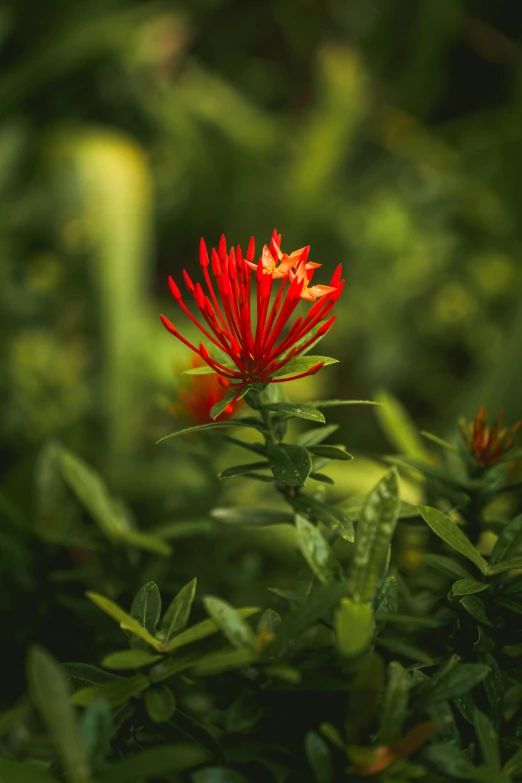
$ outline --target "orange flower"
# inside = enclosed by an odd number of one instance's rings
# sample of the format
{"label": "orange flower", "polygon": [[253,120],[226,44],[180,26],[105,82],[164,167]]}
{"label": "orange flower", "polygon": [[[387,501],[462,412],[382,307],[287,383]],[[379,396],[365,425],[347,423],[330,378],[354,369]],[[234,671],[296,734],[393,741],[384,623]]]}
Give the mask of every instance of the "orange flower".
{"label": "orange flower", "polygon": [[[188,375],[185,384],[181,386],[178,392],[178,402],[171,406],[172,413],[181,415],[195,425],[203,424],[211,422],[210,410],[223,396],[223,390],[229,386],[229,380],[215,374],[206,375]],[[220,421],[225,420],[233,414],[234,406],[230,404],[216,420]],[[191,367],[195,368],[206,365],[197,355],[192,358]],[[243,403],[241,401],[235,405]]]}
{"label": "orange flower", "polygon": [[517,422],[512,428],[502,427],[502,421],[505,410],[501,410],[491,428],[487,426],[488,409],[481,406],[475,419],[466,425],[461,425],[460,430],[468,450],[480,467],[488,467],[499,461],[501,457],[511,449],[514,444],[516,431],[522,426],[522,421]]}

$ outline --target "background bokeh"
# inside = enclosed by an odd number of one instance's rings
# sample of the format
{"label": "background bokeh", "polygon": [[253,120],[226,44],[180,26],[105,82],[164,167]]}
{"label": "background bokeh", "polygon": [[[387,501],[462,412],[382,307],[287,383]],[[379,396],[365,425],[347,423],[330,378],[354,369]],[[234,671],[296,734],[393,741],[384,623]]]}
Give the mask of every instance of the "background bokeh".
{"label": "background bokeh", "polygon": [[[63,638],[49,630],[71,623],[84,586],[61,570],[70,556],[66,525],[38,516],[38,456],[51,439],[57,439],[98,469],[141,527],[158,530],[186,522],[194,535],[208,531],[207,510],[215,502],[251,500],[252,489],[218,487],[208,451],[227,462],[219,448],[177,441],[157,448],[156,439],[177,426],[170,409],[188,355],[159,324],[159,309],[181,324],[167,290],[167,274],[196,269],[199,236],[215,245],[224,231],[231,243],[246,244],[253,233],[260,247],[276,225],[287,251],[311,243],[313,259],[323,263],[324,278],[342,260],[347,284],[337,309],[338,322],[320,348],[342,361],[295,389],[295,396],[372,398],[383,387],[398,397],[421,426],[444,435],[459,414],[472,415],[480,403],[506,408],[509,421],[522,417],[522,137],[522,6],[507,0],[199,0],[172,2],[10,0],[0,9],[0,368],[1,544],[7,579],[2,603],[31,619],[18,629],[7,623],[15,670],[26,644],[37,639],[55,650]],[[350,451],[375,454],[387,444],[370,408],[331,413]],[[169,563],[115,554],[112,593],[118,596],[118,556],[126,561],[121,569],[169,583]],[[204,567],[204,552],[188,538],[189,559],[179,558],[173,587]],[[248,551],[241,562],[246,580],[254,581],[259,561]],[[76,628],[66,652],[72,657],[89,644]],[[47,550],[30,543],[36,529]],[[227,556],[223,556],[220,580],[226,583]],[[59,615],[48,621],[51,597]]]}

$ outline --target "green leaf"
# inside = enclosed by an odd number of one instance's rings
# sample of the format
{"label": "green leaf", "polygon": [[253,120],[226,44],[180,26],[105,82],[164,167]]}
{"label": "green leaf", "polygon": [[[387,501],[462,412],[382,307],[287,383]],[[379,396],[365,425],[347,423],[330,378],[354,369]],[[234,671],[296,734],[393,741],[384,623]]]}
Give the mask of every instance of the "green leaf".
{"label": "green leaf", "polygon": [[221,480],[250,474],[253,471],[263,469],[270,469],[270,464],[265,460],[263,461],[255,462],[234,466],[224,470],[218,475]]}
{"label": "green leaf", "polygon": [[461,605],[477,622],[491,626],[492,624],[488,619],[486,612],[484,601],[476,595],[466,595],[458,601]]}
{"label": "green leaf", "polygon": [[[488,666],[481,664],[461,663],[457,663],[445,671],[441,676],[432,678],[426,685],[422,692],[422,698],[426,703],[433,704],[460,696],[464,695],[470,691],[486,678],[490,670]],[[431,680],[436,680],[434,685]]]}
{"label": "green leaf", "polygon": [[488,566],[487,575],[490,576],[512,570],[518,570],[522,569],[522,558],[515,558],[515,559],[503,562],[497,564],[492,566]]}
{"label": "green leaf", "polygon": [[304,485],[312,469],[312,460],[307,450],[300,446],[283,444],[279,445],[268,441],[267,446],[267,454],[273,474],[277,481],[285,485],[294,487]]}
{"label": "green leaf", "polygon": [[494,547],[489,560],[489,564],[490,568],[508,559],[517,553],[522,546],[522,513],[507,524],[500,535]]}
{"label": "green leaf", "polygon": [[351,400],[333,399],[328,400],[321,400],[313,401],[309,404],[317,408],[325,408],[342,406],[361,405],[381,406],[380,402],[369,400]]}
{"label": "green leaf", "polygon": [[158,636],[164,643],[168,643],[171,637],[185,628],[188,622],[197,587],[197,580],[195,577],[179,591],[170,604],[162,620]]}
{"label": "green leaf", "polygon": [[428,454],[421,437],[415,424],[400,401],[388,391],[380,390],[375,396],[382,407],[377,412],[377,417],[382,428],[389,440],[397,449],[398,453],[418,459],[427,459]]}
{"label": "green leaf", "polygon": [[503,775],[493,771],[475,767],[468,758],[463,751],[454,745],[446,744],[438,744],[436,745],[431,745],[423,751],[423,757],[433,763],[436,768],[444,774],[467,781],[472,780],[481,783],[510,783]]}
{"label": "green leaf", "polygon": [[160,660],[162,656],[151,653],[145,650],[137,649],[131,649],[110,654],[103,659],[102,665],[108,669],[123,670],[131,670],[138,669],[156,662]]}
{"label": "green leaf", "polygon": [[27,674],[30,696],[48,730],[64,769],[67,779],[71,783],[89,783],[90,773],[86,749],[76,715],[70,703],[70,692],[66,678],[59,665],[45,650],[39,647],[34,647],[29,651],[27,669]]}
{"label": "green leaf", "polygon": [[254,506],[244,506],[246,507],[228,508],[215,508],[210,511],[210,516],[219,522],[227,524],[249,525],[256,526],[263,526],[293,523],[294,515],[287,511],[268,508],[261,508]]}
{"label": "green leaf", "polygon": [[[183,631],[175,636],[167,643],[163,647],[163,651],[170,652],[181,647],[195,642],[214,634],[218,632],[219,628],[212,618],[201,622]],[[257,607],[245,607],[234,610],[242,617],[247,618],[260,611]]]}
{"label": "green leaf", "polygon": [[221,400],[212,406],[209,412],[210,417],[215,420],[218,416],[222,414],[229,405],[242,399],[248,392],[250,388],[244,387],[238,394],[238,390],[237,386],[233,386],[224,396]]}
{"label": "green leaf", "polygon": [[333,766],[329,747],[322,737],[314,731],[309,731],[305,737],[305,753],[312,772],[317,783],[332,783],[333,779]]}
{"label": "green leaf", "polygon": [[236,610],[226,602],[216,597],[211,596],[207,596],[202,600],[207,611],[217,626],[234,647],[252,647],[255,643],[255,635],[253,631]]}
{"label": "green leaf", "polygon": [[201,375],[216,374],[216,371],[207,365],[207,366],[196,367],[184,370],[182,374],[193,375]]}
{"label": "green leaf", "polygon": [[426,506],[418,506],[419,512],[422,517],[437,536],[439,536],[442,540],[469,560],[485,575],[488,571],[488,564],[473,545],[463,531],[448,516],[437,509]]}
{"label": "green leaf", "polygon": [[437,445],[447,450],[457,453],[457,450],[455,446],[449,442],[429,432],[425,431],[421,431],[420,434]]}
{"label": "green leaf", "polygon": [[311,429],[306,432],[302,433],[297,437],[296,442],[299,445],[306,447],[314,446],[320,444],[340,428],[338,424],[330,424],[323,427]]}
{"label": "green leaf", "polygon": [[246,441],[229,435],[225,435],[224,438],[227,442],[244,449],[253,452],[262,456],[266,456],[266,448],[262,443]]}
{"label": "green leaf", "polygon": [[98,700],[93,702],[84,712],[82,720],[82,733],[90,761],[94,769],[98,769],[104,762],[109,752],[110,746],[111,738],[114,733],[114,724],[110,707],[104,700]]}
{"label": "green leaf", "polygon": [[318,410],[311,405],[290,403],[286,402],[267,404],[265,407],[269,410],[284,415],[289,418],[299,418],[324,423],[325,419],[324,415]]}
{"label": "green leaf", "polygon": [[393,469],[384,476],[368,496],[360,517],[355,538],[355,546],[349,579],[351,595],[357,602],[366,603],[373,599],[383,575],[383,571],[386,565],[390,543],[394,533],[400,507],[398,473]]}
{"label": "green leaf", "polygon": [[210,422],[205,424],[188,427],[165,436],[156,441],[156,445],[166,440],[180,435],[212,429],[220,429],[234,427],[243,427],[256,429],[263,433],[267,430],[266,429],[260,420],[252,418],[239,418],[218,422]]}
{"label": "green leaf", "polygon": [[350,658],[358,656],[368,648],[372,641],[374,629],[374,619],[373,610],[370,604],[354,603],[350,598],[343,598],[335,616],[335,629],[337,650],[342,657]]}
{"label": "green leaf", "polygon": [[413,661],[421,663],[432,664],[433,660],[431,655],[422,649],[399,638],[387,638],[380,636],[376,640],[376,644],[383,647],[394,654],[399,655]]}
{"label": "green leaf", "polygon": [[503,769],[504,773],[511,778],[515,778],[519,777],[522,773],[522,748],[519,748],[513,755],[506,763]]}
{"label": "green leaf", "polygon": [[489,585],[472,579],[460,579],[452,584],[452,591],[453,595],[457,596],[474,594],[488,589]]}
{"label": "green leaf", "polygon": [[452,578],[458,580],[472,580],[471,574],[458,562],[452,558],[442,555],[427,553],[423,553],[422,558],[423,563]]}
{"label": "green leaf", "polygon": [[522,602],[516,601],[512,599],[500,596],[495,598],[495,602],[500,605],[506,608],[519,614],[522,614]]}
{"label": "green leaf", "polygon": [[329,357],[305,355],[293,358],[272,375],[273,378],[291,376],[300,374],[306,372],[316,365],[322,362],[325,367],[334,363],[338,363],[338,360]]}
{"label": "green leaf", "polygon": [[333,486],[335,486],[334,480],[330,477],[324,474],[315,472],[311,472],[309,477],[313,480]]}
{"label": "green leaf", "polygon": [[171,547],[168,543],[153,535],[136,530],[129,530],[120,536],[120,540],[125,543],[155,554],[166,556],[170,555],[172,551]]}
{"label": "green leaf", "polygon": [[122,511],[122,507],[113,499],[100,475],[75,455],[61,447],[61,472],[66,483],[76,496],[80,502],[89,512],[102,532],[109,538],[118,539],[130,529],[128,521]]}
{"label": "green leaf", "polygon": [[134,598],[131,607],[131,617],[135,620],[152,635],[154,634],[161,614],[161,596],[157,586],[152,580],[144,585],[138,592]]}
{"label": "green leaf", "polygon": [[473,720],[480,746],[482,755],[482,759],[485,765],[498,772],[501,770],[501,761],[498,735],[493,725],[487,716],[477,708],[474,709]]}
{"label": "green leaf", "polygon": [[151,748],[126,757],[121,760],[109,763],[98,776],[100,783],[133,783],[137,779],[147,781],[171,773],[179,773],[200,765],[209,759],[210,755],[208,751],[199,746],[191,744],[179,744]]}
{"label": "green leaf", "polygon": [[305,602],[296,606],[284,617],[276,635],[277,649],[279,650],[292,640],[300,633],[316,623],[321,619],[330,615],[333,609],[337,607],[342,598],[347,596],[348,587],[346,582],[336,582],[331,584],[322,586],[315,590],[306,598]]}
{"label": "green leaf", "polygon": [[1,783],[57,783],[57,779],[45,769],[34,766],[25,762],[11,760],[4,758],[0,758],[0,779]]}
{"label": "green leaf", "polygon": [[340,567],[333,555],[328,544],[317,528],[302,516],[296,515],[296,521],[297,535],[300,548],[303,555],[312,570],[322,584],[327,584],[337,579],[340,574]]}
{"label": "green leaf", "polygon": [[86,594],[88,598],[107,614],[118,622],[122,629],[131,631],[157,650],[161,649],[161,642],[157,639],[135,619],[128,614],[115,603],[109,599],[99,594],[87,590]]}
{"label": "green leaf", "polygon": [[105,684],[87,687],[77,691],[72,695],[71,702],[77,706],[86,707],[96,700],[102,698],[112,707],[117,707],[148,688],[150,683],[147,677],[142,674],[137,674],[130,677],[122,678]]}
{"label": "green leaf", "polygon": [[393,660],[388,667],[388,679],[381,711],[379,739],[379,745],[392,746],[402,737],[403,726],[408,714],[408,706],[410,691],[413,684],[412,678],[399,662]]}
{"label": "green leaf", "polygon": [[64,672],[72,690],[75,691],[88,686],[101,684],[121,679],[121,677],[88,664],[78,663],[64,663],[61,667]]}
{"label": "green leaf", "polygon": [[334,460],[349,461],[353,459],[352,455],[345,451],[344,447],[340,446],[326,445],[316,445],[308,448],[308,451],[315,456],[323,457]]}
{"label": "green leaf", "polygon": [[145,705],[148,715],[154,722],[161,723],[170,720],[176,709],[176,703],[174,695],[171,690],[167,685],[161,685],[156,687],[150,688],[146,691],[144,697]]}
{"label": "green leaf", "polygon": [[332,531],[336,533],[346,540],[350,541],[354,541],[354,527],[352,522],[342,509],[327,505],[313,496],[302,493],[298,493],[293,496],[287,496],[287,501],[298,513],[305,514],[309,517],[311,521],[320,522],[324,524]]}
{"label": "green leaf", "polygon": [[281,616],[277,612],[270,608],[269,608],[264,611],[259,620],[257,625],[257,629],[258,633],[259,633],[266,629],[273,633],[280,625],[282,621]]}
{"label": "green leaf", "polygon": [[254,651],[250,648],[242,646],[231,650],[219,650],[198,658],[190,669],[190,673],[195,676],[208,676],[218,674],[227,671],[245,667],[255,662],[257,657]]}
{"label": "green leaf", "polygon": [[193,783],[249,783],[249,779],[243,775],[236,771],[226,767],[208,767],[193,774],[192,779]]}

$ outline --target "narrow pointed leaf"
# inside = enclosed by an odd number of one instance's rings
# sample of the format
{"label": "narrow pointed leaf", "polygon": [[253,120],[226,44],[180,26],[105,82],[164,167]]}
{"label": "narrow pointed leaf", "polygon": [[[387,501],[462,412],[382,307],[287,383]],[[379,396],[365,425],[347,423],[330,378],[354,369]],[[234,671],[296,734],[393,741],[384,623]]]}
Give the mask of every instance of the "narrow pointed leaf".
{"label": "narrow pointed leaf", "polygon": [[310,731],[306,734],[305,741],[305,751],[307,759],[314,776],[316,783],[332,783],[333,779],[333,768],[330,750],[327,743],[319,734],[314,731]]}
{"label": "narrow pointed leaf", "polygon": [[418,506],[419,512],[422,517],[433,531],[437,535],[450,546],[476,565],[483,574],[488,574],[488,564],[471,542],[463,531],[458,527],[456,523],[445,514],[437,509],[426,506]]}
{"label": "narrow pointed leaf", "polygon": [[312,429],[300,434],[297,438],[295,442],[304,447],[308,447],[320,444],[340,428],[338,424],[330,424],[323,427]]}
{"label": "narrow pointed leaf", "polygon": [[201,375],[216,374],[216,371],[209,366],[204,366],[192,368],[186,370],[181,374],[194,375]]}
{"label": "narrow pointed leaf", "polygon": [[146,629],[149,633],[154,634],[158,622],[161,614],[161,596],[157,586],[152,580],[144,585],[138,592],[134,598],[131,607],[131,617],[139,622],[142,627]]}
{"label": "narrow pointed leaf", "polygon": [[379,586],[387,560],[389,547],[396,527],[400,507],[398,474],[395,468],[383,477],[368,496],[360,517],[355,540],[355,548],[350,575],[350,588],[352,596],[357,602],[366,603],[372,600]]}
{"label": "narrow pointed leaf", "polygon": [[452,588],[453,595],[458,596],[470,595],[481,592],[488,589],[489,585],[472,579],[461,579],[453,583]]}
{"label": "narrow pointed leaf", "polygon": [[308,447],[309,452],[315,456],[324,457],[333,460],[349,461],[353,459],[352,455],[345,451],[344,447],[328,445],[317,445]]}
{"label": "narrow pointed leaf", "polygon": [[507,524],[500,535],[494,547],[489,560],[490,568],[502,562],[510,559],[517,554],[522,546],[522,513]]}
{"label": "narrow pointed leaf", "polygon": [[255,635],[253,631],[250,627],[234,608],[224,601],[214,596],[208,596],[203,599],[203,602],[207,611],[218,627],[234,647],[252,647],[255,642]]}
{"label": "narrow pointed leaf", "polygon": [[225,409],[235,401],[239,401],[241,399],[247,394],[249,388],[245,388],[238,394],[237,387],[232,387],[224,396],[221,400],[212,406],[209,412],[210,417],[214,420],[225,411]]}
{"label": "narrow pointed leaf", "polygon": [[88,598],[107,614],[117,621],[124,630],[130,630],[153,647],[159,651],[161,645],[160,641],[151,635],[152,634],[135,619],[128,614],[114,602],[103,596],[94,592],[88,591],[86,594]]}
{"label": "narrow pointed leaf", "polygon": [[407,411],[400,401],[388,391],[382,390],[375,395],[381,406],[377,413],[377,417],[382,428],[392,445],[396,448],[398,453],[417,459],[426,459],[428,455],[421,437],[415,424]]}
{"label": "narrow pointed leaf", "polygon": [[146,676],[141,674],[137,674],[130,677],[123,678],[101,685],[87,687],[76,692],[72,697],[71,702],[77,706],[86,707],[98,699],[102,698],[112,707],[116,707],[126,702],[131,698],[147,689],[151,683]]}
{"label": "narrow pointed leaf", "polygon": [[[218,632],[219,628],[213,619],[208,619],[186,629],[172,638],[163,648],[165,652],[170,652],[174,650],[205,638]],[[259,612],[259,609],[255,607],[246,607],[234,610],[243,618],[247,618]]]}
{"label": "narrow pointed leaf", "polygon": [[500,773],[501,767],[501,761],[498,735],[493,725],[489,719],[483,712],[476,708],[473,715],[473,720],[475,727],[481,750],[483,763],[495,771]]}
{"label": "narrow pointed leaf", "polygon": [[141,668],[152,664],[160,660],[162,656],[151,653],[145,650],[137,649],[132,649],[110,654],[103,659],[102,664],[105,668],[117,670],[132,670]]}
{"label": "narrow pointed leaf", "polygon": [[27,673],[30,695],[48,731],[65,771],[68,783],[90,783],[90,774],[88,758],[79,723],[70,702],[70,692],[66,678],[58,663],[43,648],[35,647],[30,650],[28,658]]}
{"label": "narrow pointed leaf", "polygon": [[513,570],[518,570],[522,569],[522,557],[511,560],[505,561],[492,566],[488,566],[486,573],[489,576],[494,575],[508,571]]}
{"label": "narrow pointed leaf", "polygon": [[226,469],[218,476],[221,480],[250,474],[253,471],[263,469],[270,469],[270,464],[266,460],[264,461],[255,462],[234,466]]}
{"label": "narrow pointed leaf", "polygon": [[267,404],[265,407],[269,410],[289,417],[299,418],[324,423],[325,419],[324,415],[317,409],[310,405],[302,404],[297,404],[285,402]]}
{"label": "narrow pointed leaf", "polygon": [[190,674],[199,677],[209,676],[246,667],[256,661],[257,657],[256,653],[249,647],[243,646],[228,650],[219,650],[200,657],[196,660],[190,668]]}
{"label": "narrow pointed leaf", "polygon": [[308,371],[321,362],[325,366],[335,363],[338,363],[338,360],[329,357],[305,355],[307,356],[300,356],[292,359],[272,375],[272,377],[283,377],[297,375]]}
{"label": "narrow pointed leaf", "polygon": [[297,515],[296,520],[297,535],[300,548],[303,555],[312,570],[322,584],[327,584],[337,579],[340,574],[340,567],[333,555],[328,544],[318,529],[304,517]]}
{"label": "narrow pointed leaf", "polygon": [[169,745],[147,749],[126,757],[118,761],[110,762],[98,776],[99,783],[133,783],[137,779],[147,781],[191,769],[198,766],[210,758],[210,752],[198,745],[185,743],[187,744]]}
{"label": "narrow pointed leaf", "polygon": [[166,440],[180,435],[212,429],[220,429],[234,427],[243,427],[256,429],[263,433],[266,429],[260,420],[257,420],[253,418],[243,419],[235,419],[219,422],[212,422],[200,425],[197,425],[182,429],[164,436],[155,442],[158,444]]}
{"label": "narrow pointed leaf", "polygon": [[353,400],[333,399],[328,400],[316,400],[311,402],[310,404],[317,408],[325,408],[356,405],[368,405],[381,407],[382,403],[370,400]]}
{"label": "narrow pointed leaf", "polygon": [[165,643],[168,643],[171,637],[185,628],[188,622],[197,587],[197,580],[195,577],[179,591],[169,606],[162,620],[159,634],[159,638]]}
{"label": "narrow pointed leaf", "polygon": [[381,719],[379,737],[379,744],[390,746],[395,744],[402,735],[403,726],[408,714],[408,705],[410,693],[413,683],[412,678],[399,662],[393,660],[388,667],[388,679],[381,712]]}

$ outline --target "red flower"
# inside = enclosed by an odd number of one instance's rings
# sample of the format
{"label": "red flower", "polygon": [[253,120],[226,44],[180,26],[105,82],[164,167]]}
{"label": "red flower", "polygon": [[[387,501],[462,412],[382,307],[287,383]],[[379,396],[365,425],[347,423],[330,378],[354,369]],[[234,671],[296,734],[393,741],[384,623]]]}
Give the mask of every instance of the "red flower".
{"label": "red flower", "polygon": [[[214,404],[220,401],[223,395],[223,387],[227,388],[231,384],[228,380],[215,374],[209,375],[189,375],[184,385],[178,389],[178,402],[171,406],[171,412],[175,414],[181,413],[194,425],[204,424],[212,421],[210,411]],[[234,413],[234,405],[228,405],[220,416],[216,418],[220,421],[228,419]],[[193,356],[192,369],[204,365],[199,356]]]}
{"label": "red flower", "polygon": [[495,463],[507,452],[511,449],[515,441],[515,434],[522,425],[522,421],[517,422],[511,429],[501,426],[504,412],[502,408],[490,430],[487,424],[488,409],[482,406],[474,420],[465,425],[460,426],[461,433],[470,454],[475,457],[477,464],[482,467],[488,467]]}
{"label": "red flower", "polygon": [[[210,259],[204,240],[200,241],[200,262],[208,291],[207,295],[200,283],[194,284],[185,269],[183,275],[186,286],[201,314],[199,321],[190,313],[174,280],[169,278],[170,289],[179,305],[212,345],[229,357],[226,365],[211,356],[207,345],[201,342],[198,348],[185,339],[165,316],[160,316],[167,330],[189,347],[219,375],[237,388],[237,398],[249,384],[288,381],[314,374],[322,367],[323,362],[291,377],[274,377],[290,360],[301,354],[319,337],[325,334],[333,324],[336,316],[328,317],[343,288],[340,264],[335,272],[329,286],[320,285],[308,286],[315,270],[319,265],[308,261],[309,246],[287,255],[280,251],[281,237],[274,230],[269,248],[265,245],[262,257],[254,264],[254,238],[250,242],[245,257],[239,247],[227,250],[225,236],[221,237],[218,251],[212,249]],[[301,299],[313,301],[318,299],[305,316],[299,316],[286,331],[289,321]],[[274,280],[281,280],[275,299],[271,305],[271,297]],[[252,318],[251,297],[255,285],[256,317]],[[209,265],[215,282],[216,291],[209,272]]]}

